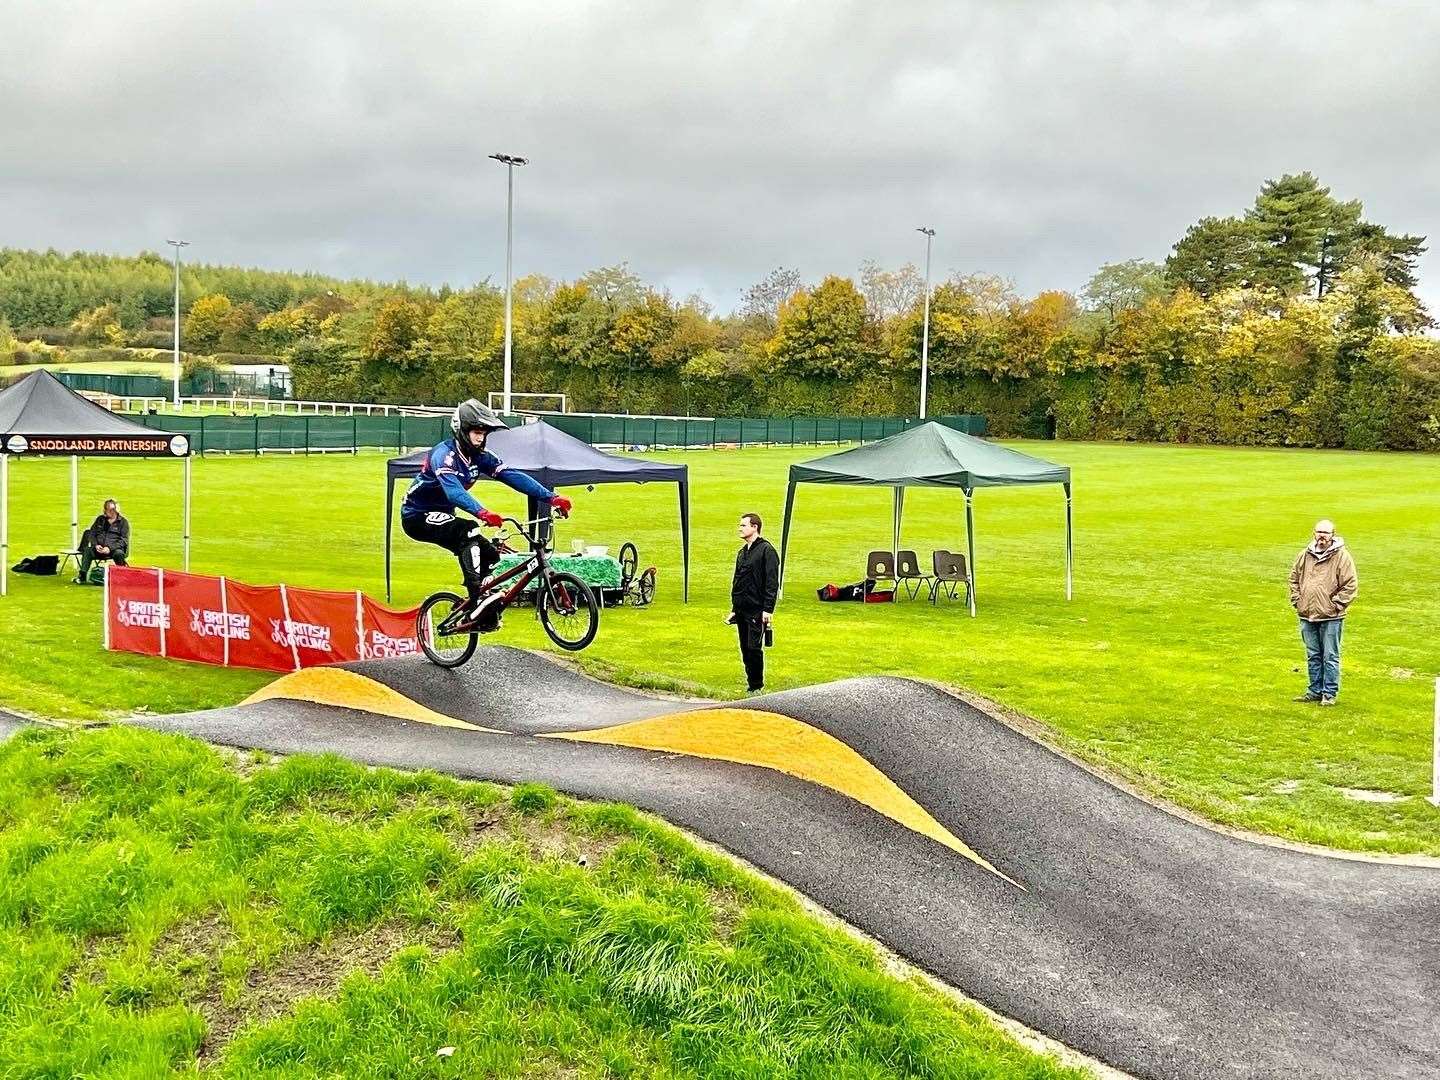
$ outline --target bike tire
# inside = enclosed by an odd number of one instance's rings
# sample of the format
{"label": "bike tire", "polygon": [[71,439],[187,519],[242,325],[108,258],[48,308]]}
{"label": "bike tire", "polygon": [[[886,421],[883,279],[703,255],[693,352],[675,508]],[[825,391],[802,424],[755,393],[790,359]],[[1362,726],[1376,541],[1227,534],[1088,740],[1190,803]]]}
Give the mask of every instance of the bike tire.
{"label": "bike tire", "polygon": [[[556,645],[568,651],[578,651],[587,647],[596,636],[600,619],[598,599],[588,585],[575,575],[568,573],[553,573],[538,589],[537,601],[540,621],[547,634]],[[585,628],[578,636],[565,634],[556,620],[557,616],[573,617],[569,610],[577,613],[583,610],[587,615]]]}
{"label": "bike tire", "polygon": [[626,541],[620,548],[618,559],[620,564],[622,581],[621,588],[626,588],[635,577],[638,566],[638,551],[634,543]]}
{"label": "bike tire", "polygon": [[[434,642],[430,629],[443,621],[456,606],[465,601],[456,594],[442,591],[432,595],[423,602],[416,616],[416,635],[423,653],[429,661],[443,668],[455,668],[467,662],[475,652],[478,644],[478,633],[472,632],[468,634],[468,640],[458,648],[450,650],[442,650]],[[435,610],[443,605],[443,610]]]}
{"label": "bike tire", "polygon": [[654,601],[656,586],[657,572],[655,567],[648,567],[640,576],[637,583],[637,606],[647,606]]}

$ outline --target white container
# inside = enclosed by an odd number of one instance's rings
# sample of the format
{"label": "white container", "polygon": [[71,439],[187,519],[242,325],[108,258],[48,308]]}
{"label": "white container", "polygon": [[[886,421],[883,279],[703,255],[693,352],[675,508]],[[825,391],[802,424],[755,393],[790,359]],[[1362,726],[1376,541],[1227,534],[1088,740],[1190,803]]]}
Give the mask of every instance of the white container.
{"label": "white container", "polygon": [[599,558],[608,556],[609,550],[608,546],[591,546],[586,549],[586,556],[593,558]]}
{"label": "white container", "polygon": [[586,550],[586,542],[582,539],[572,540],[572,553],[578,555],[583,554]]}

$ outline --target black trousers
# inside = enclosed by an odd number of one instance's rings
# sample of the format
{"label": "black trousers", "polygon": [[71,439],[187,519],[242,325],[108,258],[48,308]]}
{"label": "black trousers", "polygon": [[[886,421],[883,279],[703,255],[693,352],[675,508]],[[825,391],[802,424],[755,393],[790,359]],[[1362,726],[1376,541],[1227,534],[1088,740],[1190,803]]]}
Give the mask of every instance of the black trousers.
{"label": "black trousers", "polygon": [[87,530],[81,540],[78,576],[82,581],[87,580],[90,567],[95,562],[111,560],[116,566],[127,566],[126,554],[112,551],[107,554],[97,553]]}
{"label": "black trousers", "polygon": [[499,558],[498,550],[482,533],[478,523],[461,519],[449,513],[432,512],[421,515],[402,516],[402,530],[412,539],[444,548],[457,556],[467,591],[472,598],[480,593],[481,585]]}
{"label": "black trousers", "polygon": [[763,689],[764,674],[763,624],[759,613],[736,611],[736,622],[740,651],[747,678],[747,688],[752,691]]}

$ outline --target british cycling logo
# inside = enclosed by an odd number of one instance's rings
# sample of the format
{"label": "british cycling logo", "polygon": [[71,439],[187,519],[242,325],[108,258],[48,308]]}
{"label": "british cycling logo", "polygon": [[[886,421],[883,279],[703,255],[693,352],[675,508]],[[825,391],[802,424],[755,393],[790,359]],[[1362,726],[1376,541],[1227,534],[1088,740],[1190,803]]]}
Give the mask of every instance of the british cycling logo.
{"label": "british cycling logo", "polygon": [[291,620],[283,620],[270,619],[272,641],[280,646],[303,648],[324,652],[332,652],[331,629],[328,625],[307,623]]}
{"label": "british cycling logo", "polygon": [[169,447],[170,451],[174,456],[181,457],[185,456],[189,449],[189,442],[187,437],[183,435],[174,435],[169,442]]}
{"label": "british cycling logo", "polygon": [[369,633],[369,640],[367,644],[366,658],[389,659],[418,654],[418,641],[412,636],[393,637],[373,628]]}
{"label": "british cycling logo", "polygon": [[12,435],[7,442],[7,447],[10,452],[19,454],[25,452],[28,448],[28,441],[24,435]]}
{"label": "british cycling logo", "polygon": [[117,599],[116,619],[121,626],[147,628],[170,628],[170,605],[153,602],[122,599]]}
{"label": "british cycling logo", "polygon": [[226,637],[233,640],[250,640],[250,616],[245,614],[190,608],[189,630],[199,637]]}

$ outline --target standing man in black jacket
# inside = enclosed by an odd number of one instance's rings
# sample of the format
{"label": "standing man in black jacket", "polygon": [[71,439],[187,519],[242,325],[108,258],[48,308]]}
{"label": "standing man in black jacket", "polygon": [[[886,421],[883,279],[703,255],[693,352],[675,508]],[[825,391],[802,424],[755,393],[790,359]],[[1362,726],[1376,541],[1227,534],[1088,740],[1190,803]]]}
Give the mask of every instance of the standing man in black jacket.
{"label": "standing man in black jacket", "polygon": [[82,537],[80,548],[80,567],[75,582],[80,584],[87,583],[90,565],[94,562],[108,559],[120,566],[126,566],[130,536],[130,523],[119,513],[117,503],[112,499],[106,499],[100,514]]}
{"label": "standing man in black jacket", "polygon": [[739,521],[739,537],[745,543],[737,555],[732,591],[732,609],[726,621],[737,626],[741,654],[747,677],[748,690],[753,693],[763,689],[765,636],[771,625],[779,588],[779,557],[774,547],[760,535],[762,524],[759,514],[745,513]]}

